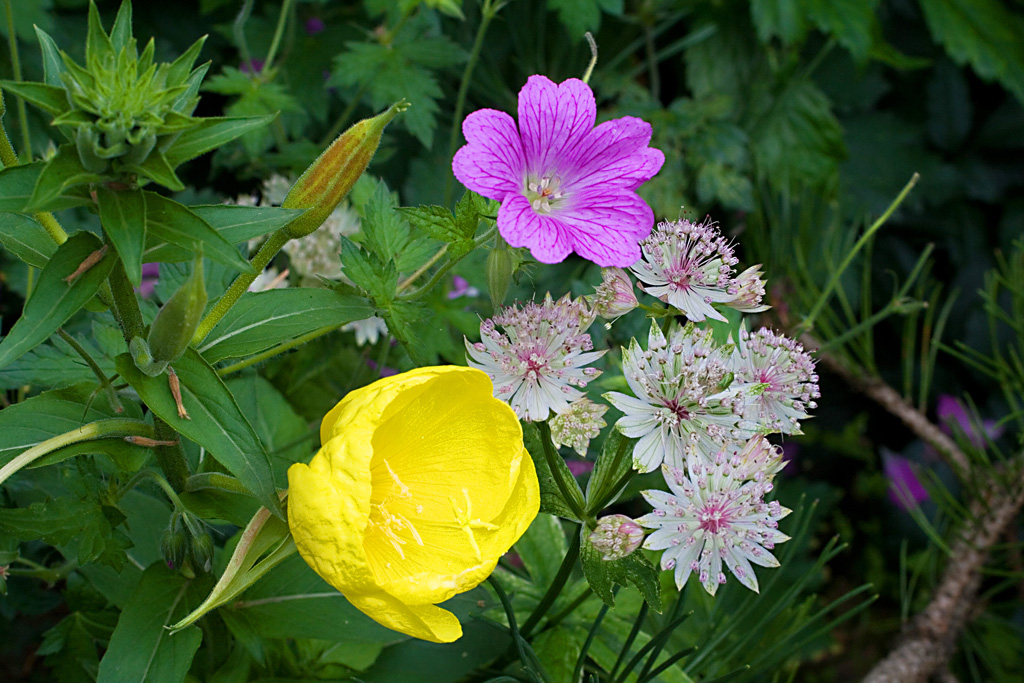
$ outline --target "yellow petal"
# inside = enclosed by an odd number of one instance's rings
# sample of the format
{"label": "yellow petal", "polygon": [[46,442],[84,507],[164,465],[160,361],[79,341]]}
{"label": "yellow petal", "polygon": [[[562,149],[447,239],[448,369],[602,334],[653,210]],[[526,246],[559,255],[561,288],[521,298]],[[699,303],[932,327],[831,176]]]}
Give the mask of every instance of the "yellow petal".
{"label": "yellow petal", "polygon": [[352,604],[379,623],[394,630],[414,637],[432,642],[442,643],[453,642],[462,636],[462,630],[459,621],[451,612],[431,604],[421,605],[407,605],[400,600],[385,593],[378,593],[369,595],[346,596]]}

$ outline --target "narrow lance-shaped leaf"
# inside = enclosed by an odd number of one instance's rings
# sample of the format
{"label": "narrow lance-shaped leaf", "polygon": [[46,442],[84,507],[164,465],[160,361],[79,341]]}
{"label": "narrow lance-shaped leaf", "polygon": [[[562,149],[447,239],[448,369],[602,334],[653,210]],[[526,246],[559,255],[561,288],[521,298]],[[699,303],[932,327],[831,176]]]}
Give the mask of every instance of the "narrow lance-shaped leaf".
{"label": "narrow lance-shaped leaf", "polygon": [[76,273],[87,259],[95,254],[102,246],[98,238],[88,232],[80,232],[72,236],[58,249],[40,274],[35,288],[25,306],[21,317],[0,344],[0,368],[4,366],[45,340],[95,295],[116,261],[116,256],[108,253],[68,282],[69,277]]}
{"label": "narrow lance-shaped leaf", "polygon": [[50,258],[56,250],[57,246],[40,224],[33,219],[25,215],[8,212],[0,212],[0,243],[8,251],[29,265],[38,268],[44,268]]}
{"label": "narrow lance-shaped leaf", "polygon": [[269,124],[277,115],[270,115],[245,117],[203,118],[197,126],[184,132],[163,154],[172,168],[180,164],[226,144],[252,130],[256,130]]}
{"label": "narrow lance-shaped leaf", "polygon": [[213,368],[190,348],[180,359],[172,364],[180,382],[182,402],[188,413],[188,418],[180,418],[167,374],[149,378],[138,369],[129,354],[122,354],[114,361],[118,372],[139,394],[150,410],[177,431],[203,447],[222,464],[266,507],[278,515],[282,514],[268,454],[229,390]]}
{"label": "narrow lance-shaped leaf", "polygon": [[142,257],[146,236],[146,212],[145,193],[138,190],[115,191],[101,185],[96,191],[101,223],[106,234],[121,258],[130,281],[136,287],[140,287],[142,275]]}
{"label": "narrow lance-shaped leaf", "polygon": [[244,272],[253,272],[247,260],[241,256],[237,248],[229,242],[204,220],[184,205],[152,192],[145,192],[147,233],[154,239],[169,243],[185,249],[190,253],[196,245],[201,244],[205,255],[210,259]]}

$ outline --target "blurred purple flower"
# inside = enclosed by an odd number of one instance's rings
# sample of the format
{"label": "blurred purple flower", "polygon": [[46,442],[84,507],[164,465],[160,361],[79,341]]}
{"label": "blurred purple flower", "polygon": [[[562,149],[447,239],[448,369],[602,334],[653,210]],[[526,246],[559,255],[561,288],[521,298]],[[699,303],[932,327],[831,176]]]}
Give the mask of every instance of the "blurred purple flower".
{"label": "blurred purple flower", "polygon": [[476,287],[470,286],[466,279],[458,275],[453,276],[452,288],[448,293],[448,299],[452,300],[463,296],[474,297],[479,296],[479,291]]}
{"label": "blurred purple flower", "polygon": [[629,266],[641,257],[639,242],[650,234],[654,221],[653,211],[635,191],[658,172],[664,163],[664,153],[649,146],[652,126],[641,119],[629,116],[604,122],[595,128],[596,102],[591,88],[581,80],[571,78],[558,85],[542,75],[531,76],[518,95],[518,123],[507,113],[486,108],[469,114],[462,124],[467,144],[456,153],[452,163],[455,177],[470,190],[502,203],[497,220],[500,235],[513,247],[528,247],[534,258],[543,263],[561,263],[572,251],[602,266]]}
{"label": "blurred purple flower", "polygon": [[140,286],[137,290],[144,299],[152,296],[159,277],[159,263],[147,263],[142,265],[142,278]]}
{"label": "blurred purple flower", "polygon": [[388,366],[381,367],[373,359],[367,359],[366,362],[367,366],[372,370],[377,371],[380,367],[380,371],[379,373],[381,378],[395,375],[397,374],[397,370]]}
{"label": "blurred purple flower", "polygon": [[311,17],[306,20],[304,28],[307,34],[311,36],[315,35],[324,31],[326,26],[322,19],[318,17]]}
{"label": "blurred purple flower", "polygon": [[1004,432],[1006,428],[997,426],[995,420],[982,420],[984,435],[978,432],[976,428],[977,424],[971,418],[962,402],[950,395],[940,394],[937,400],[937,415],[939,419],[941,429],[948,434],[953,435],[954,431],[950,423],[954,423],[976,448],[985,449],[986,441],[998,439]]}
{"label": "blurred purple flower", "polygon": [[888,494],[889,500],[902,510],[908,510],[928,499],[929,494],[917,477],[910,460],[882,446],[880,450],[883,463],[883,470],[890,483]]}
{"label": "blurred purple flower", "polygon": [[594,462],[588,460],[574,459],[566,459],[565,461],[569,470],[574,477],[590,472],[594,469]]}
{"label": "blurred purple flower", "polygon": [[242,73],[252,75],[260,73],[262,71],[265,64],[264,60],[254,58],[241,63],[239,67]]}

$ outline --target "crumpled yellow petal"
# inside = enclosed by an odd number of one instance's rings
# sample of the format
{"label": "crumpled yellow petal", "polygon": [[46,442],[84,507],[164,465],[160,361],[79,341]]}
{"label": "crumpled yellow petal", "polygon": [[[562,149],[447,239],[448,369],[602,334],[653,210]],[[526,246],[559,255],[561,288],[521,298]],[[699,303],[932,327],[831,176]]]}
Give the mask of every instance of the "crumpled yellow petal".
{"label": "crumpled yellow petal", "polygon": [[290,467],[289,522],[300,555],[327,581],[345,595],[352,604],[386,626],[428,641],[448,642],[462,635],[456,617],[434,605],[478,585],[491,573],[498,560],[526,530],[539,510],[539,488],[532,460],[523,446],[521,425],[509,406],[493,397],[490,379],[481,371],[449,366],[424,368],[381,380],[349,394],[326,415],[320,429],[323,446],[308,466],[299,464]]}

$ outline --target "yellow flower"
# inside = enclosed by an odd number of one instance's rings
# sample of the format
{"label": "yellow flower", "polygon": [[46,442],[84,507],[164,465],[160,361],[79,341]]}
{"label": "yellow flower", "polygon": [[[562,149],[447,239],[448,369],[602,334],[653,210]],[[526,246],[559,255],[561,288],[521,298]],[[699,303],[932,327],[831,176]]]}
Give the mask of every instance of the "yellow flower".
{"label": "yellow flower", "polygon": [[289,469],[288,520],[295,542],[304,560],[361,611],[385,626],[420,639],[451,643],[463,634],[457,617],[435,605],[480,584],[534,519],[539,509],[539,486],[532,460],[524,447],[520,423],[509,406],[493,397],[491,382],[483,371],[450,366],[422,368],[378,381],[349,394],[326,415],[321,426],[321,448],[308,465],[296,464]]}

